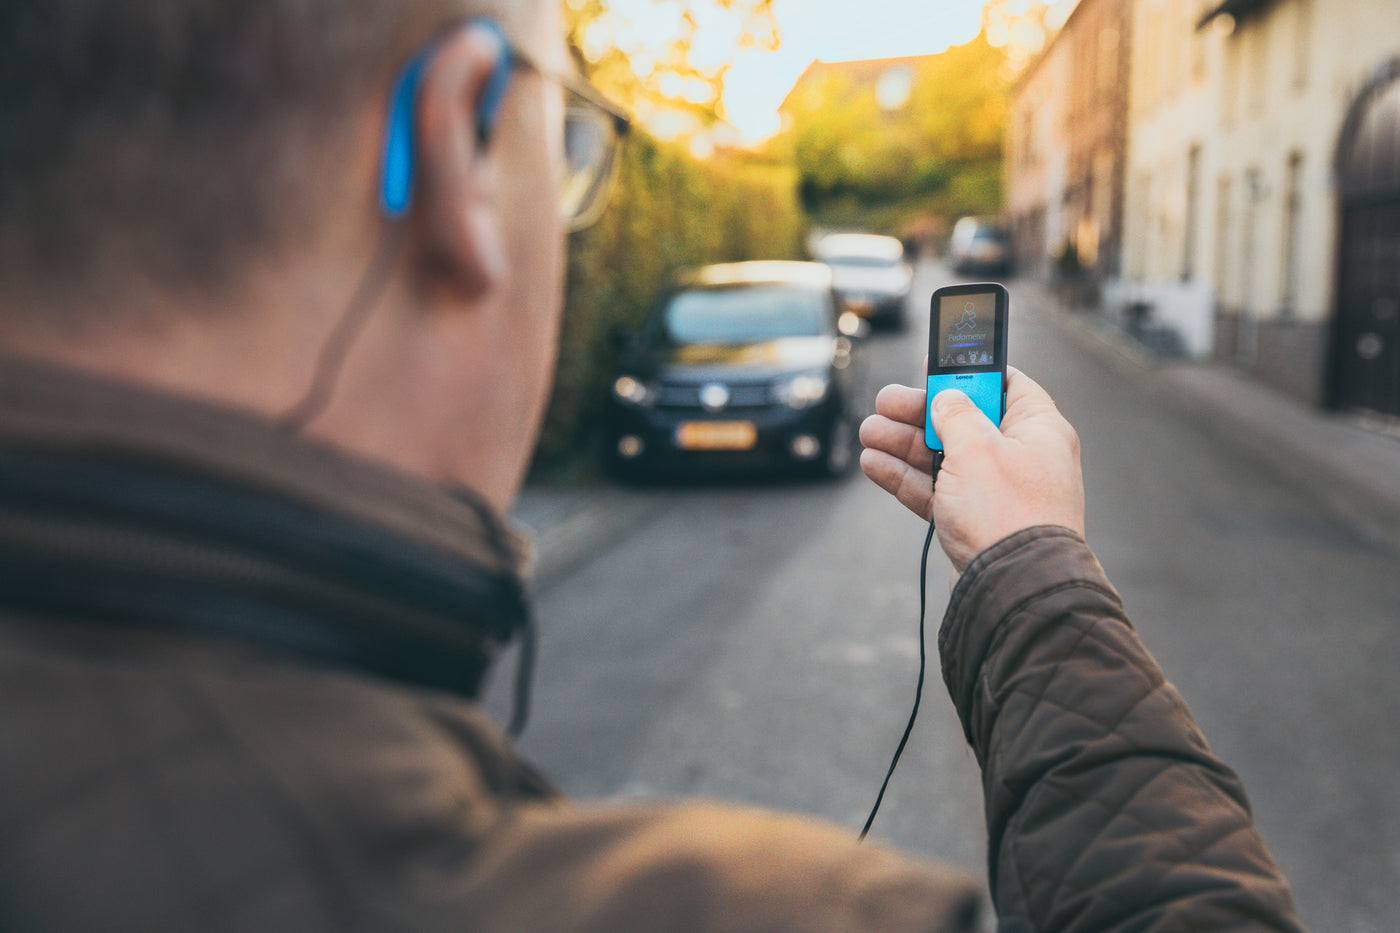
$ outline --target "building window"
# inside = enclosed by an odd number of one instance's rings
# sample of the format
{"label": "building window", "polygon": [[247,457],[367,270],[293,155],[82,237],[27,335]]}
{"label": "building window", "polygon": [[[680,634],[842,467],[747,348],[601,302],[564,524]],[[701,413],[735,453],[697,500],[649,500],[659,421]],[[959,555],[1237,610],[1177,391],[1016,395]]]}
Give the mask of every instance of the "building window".
{"label": "building window", "polygon": [[1309,74],[1309,63],[1312,45],[1311,34],[1313,23],[1313,0],[1297,0],[1295,7],[1294,26],[1295,24],[1292,72],[1292,83],[1294,90],[1301,93],[1306,90]]}
{"label": "building window", "polygon": [[1217,183],[1216,226],[1215,245],[1215,286],[1218,303],[1222,305],[1233,304],[1229,301],[1233,296],[1229,289],[1231,277],[1229,272],[1231,268],[1229,247],[1231,220],[1230,208],[1232,188],[1231,181],[1228,176],[1221,176]]}
{"label": "building window", "polygon": [[1099,46],[1097,51],[1098,81],[1099,88],[1104,89],[1109,88],[1118,82],[1118,49],[1120,38],[1118,29],[1111,24],[1101,29],[1098,36]]}
{"label": "building window", "polygon": [[1213,28],[1210,33],[1195,27],[1202,14],[1193,10],[1190,4],[1182,4],[1182,13],[1185,17],[1184,26],[1190,48],[1192,82],[1199,83],[1207,78],[1207,36],[1214,32]]}
{"label": "building window", "polygon": [[1250,166],[1245,172],[1242,185],[1243,209],[1240,219],[1241,251],[1239,269],[1238,291],[1240,315],[1236,341],[1235,363],[1243,368],[1252,370],[1258,359],[1259,289],[1260,285],[1259,268],[1259,219],[1270,190],[1259,166]]}
{"label": "building window", "polygon": [[1302,183],[1304,159],[1302,153],[1294,151],[1289,157],[1286,170],[1284,212],[1283,258],[1281,290],[1281,317],[1292,317],[1297,311],[1301,261],[1300,250],[1300,236],[1302,212]]}
{"label": "building window", "polygon": [[1141,281],[1146,279],[1149,274],[1148,258],[1151,252],[1151,232],[1155,223],[1156,207],[1152,197],[1152,186],[1150,172],[1140,172],[1134,182],[1135,195],[1132,214],[1133,228],[1131,242],[1132,253],[1129,274],[1131,278]]}
{"label": "building window", "polygon": [[1017,132],[1019,137],[1016,141],[1016,151],[1020,166],[1024,171],[1031,168],[1037,163],[1037,152],[1035,147],[1034,130],[1034,121],[1035,115],[1033,107],[1027,106],[1020,112]]}
{"label": "building window", "polygon": [[1240,268],[1240,297],[1242,305],[1251,305],[1257,293],[1256,245],[1257,237],[1257,222],[1260,206],[1266,195],[1265,183],[1260,167],[1252,166],[1245,170],[1243,186],[1244,210],[1241,219],[1241,234],[1242,242]]}
{"label": "building window", "polygon": [[1259,23],[1248,31],[1248,63],[1246,67],[1249,77],[1249,112],[1253,115],[1263,114],[1269,77],[1269,60],[1268,31],[1265,23]]}
{"label": "building window", "polygon": [[1112,150],[1102,149],[1095,153],[1092,166],[1094,195],[1093,206],[1097,241],[1096,252],[1100,272],[1115,276],[1120,272],[1121,248],[1118,214],[1121,193],[1117,183],[1117,161]]}
{"label": "building window", "polygon": [[895,112],[903,109],[911,98],[915,80],[913,69],[907,65],[898,65],[886,69],[879,77],[876,88],[877,102],[884,112]]}
{"label": "building window", "polygon": [[1188,151],[1186,174],[1186,198],[1182,246],[1181,275],[1182,282],[1190,282],[1195,276],[1196,231],[1200,196],[1200,178],[1201,146],[1195,145]]}
{"label": "building window", "polygon": [[1233,129],[1235,125],[1240,89],[1240,74],[1243,49],[1237,33],[1226,40],[1224,51],[1225,64],[1224,71],[1224,87],[1221,104],[1222,128],[1228,131]]}

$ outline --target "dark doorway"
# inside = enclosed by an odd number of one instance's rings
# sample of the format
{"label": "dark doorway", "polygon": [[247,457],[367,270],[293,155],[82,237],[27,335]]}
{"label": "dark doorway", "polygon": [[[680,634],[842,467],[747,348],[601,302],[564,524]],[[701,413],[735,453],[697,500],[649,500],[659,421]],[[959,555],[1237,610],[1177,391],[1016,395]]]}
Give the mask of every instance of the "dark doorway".
{"label": "dark doorway", "polygon": [[1343,127],[1336,163],[1341,206],[1336,314],[1334,322],[1329,402],[1336,408],[1400,415],[1400,59],[1396,59],[1378,73],[1357,98]]}

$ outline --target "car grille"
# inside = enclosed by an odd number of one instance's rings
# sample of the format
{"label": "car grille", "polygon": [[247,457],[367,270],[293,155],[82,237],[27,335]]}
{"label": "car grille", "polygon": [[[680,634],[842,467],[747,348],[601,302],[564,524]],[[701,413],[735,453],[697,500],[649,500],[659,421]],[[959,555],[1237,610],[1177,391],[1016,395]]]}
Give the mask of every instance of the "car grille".
{"label": "car grille", "polygon": [[[683,385],[663,384],[657,388],[657,403],[660,408],[681,409],[699,409],[703,407],[700,401],[700,393],[704,384]],[[725,384],[731,394],[726,409],[764,407],[770,403],[770,391],[767,383],[740,385]]]}

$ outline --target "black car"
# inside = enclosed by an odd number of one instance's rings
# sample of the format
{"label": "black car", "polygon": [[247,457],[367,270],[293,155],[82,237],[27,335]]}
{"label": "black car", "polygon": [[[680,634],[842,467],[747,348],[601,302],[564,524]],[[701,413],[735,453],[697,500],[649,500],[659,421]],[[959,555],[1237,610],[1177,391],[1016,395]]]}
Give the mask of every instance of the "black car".
{"label": "black car", "polygon": [[853,316],[839,317],[830,269],[819,263],[753,262],[701,267],[684,275],[654,308],[640,331],[623,336],[624,354],[610,393],[607,446],[609,464],[627,478],[668,470],[712,471],[794,466],[837,476],[849,472],[856,461],[858,439],[854,402],[854,341],[865,325]]}

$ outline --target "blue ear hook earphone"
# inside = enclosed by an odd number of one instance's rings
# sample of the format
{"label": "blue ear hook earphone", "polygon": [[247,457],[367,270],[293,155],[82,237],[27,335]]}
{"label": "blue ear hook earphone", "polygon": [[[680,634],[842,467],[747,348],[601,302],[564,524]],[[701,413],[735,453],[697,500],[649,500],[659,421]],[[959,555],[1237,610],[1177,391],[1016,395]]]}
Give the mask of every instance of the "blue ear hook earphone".
{"label": "blue ear hook earphone", "polygon": [[[415,143],[414,122],[417,93],[428,64],[437,49],[437,39],[418,51],[400,72],[394,83],[387,124],[382,171],[380,197],[381,211],[391,220],[401,220],[411,207],[415,169]],[[485,28],[497,37],[501,51],[481,98],[476,117],[477,142],[483,148],[488,145],[499,117],[500,107],[509,85],[514,63],[510,44],[500,26],[493,19],[473,19],[465,28]]]}
{"label": "blue ear hook earphone", "polygon": [[[330,400],[347,353],[361,332],[393,272],[402,240],[403,228],[392,222],[380,236],[380,243],[337,326],[321,349],[309,387],[303,397],[279,416],[280,423],[297,433],[323,412]],[[415,104],[421,81],[441,39],[441,35],[420,48],[396,77],[391,95],[384,146],[379,198],[382,214],[391,222],[401,221],[411,208],[415,171]],[[479,101],[475,128],[478,145],[484,150],[492,136],[514,66],[511,47],[499,25],[486,18],[469,21],[464,28],[483,28],[497,37],[501,51]]]}
{"label": "blue ear hook earphone", "polygon": [[[330,401],[337,378],[352,344],[358,338],[392,271],[402,237],[401,227],[390,227],[385,230],[375,256],[343,316],[318,359],[311,386],[303,398],[280,418],[283,424],[297,433],[323,412]],[[402,221],[412,205],[416,146],[414,122],[418,89],[441,37],[423,46],[398,73],[391,94],[384,146],[379,205],[387,220]],[[482,18],[469,21],[464,28],[483,28],[497,37],[500,52],[477,106],[475,130],[478,146],[484,151],[489,145],[514,68],[514,54],[505,33],[494,20]],[[509,727],[510,735],[519,737],[528,718],[535,653],[535,629],[528,610],[505,632],[505,638],[520,637],[513,710]]]}

